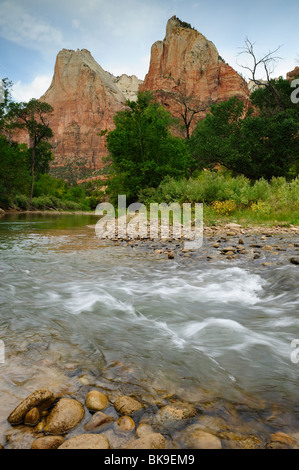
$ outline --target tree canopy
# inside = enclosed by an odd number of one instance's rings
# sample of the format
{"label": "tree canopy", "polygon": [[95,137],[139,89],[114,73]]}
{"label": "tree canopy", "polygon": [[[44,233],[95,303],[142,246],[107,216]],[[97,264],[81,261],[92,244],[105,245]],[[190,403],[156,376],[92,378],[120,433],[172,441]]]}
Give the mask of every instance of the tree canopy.
{"label": "tree canopy", "polygon": [[153,96],[150,92],[138,93],[138,102],[127,101],[128,109],[117,113],[114,119],[115,129],[107,134],[107,145],[111,161],[111,178],[108,184],[108,190],[113,198],[120,194],[126,194],[129,201],[136,199],[140,189],[147,187],[157,187],[166,175],[179,178],[187,175],[190,162],[190,158],[187,145],[185,140],[171,135],[169,128],[173,123],[173,119],[168,111],[154,100]]}

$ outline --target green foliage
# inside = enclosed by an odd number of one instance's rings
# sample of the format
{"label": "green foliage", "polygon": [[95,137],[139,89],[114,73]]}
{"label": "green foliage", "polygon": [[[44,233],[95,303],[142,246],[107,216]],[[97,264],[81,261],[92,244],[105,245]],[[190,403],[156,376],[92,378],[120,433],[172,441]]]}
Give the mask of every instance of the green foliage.
{"label": "green foliage", "polygon": [[6,207],[10,204],[11,197],[20,191],[27,192],[30,184],[30,174],[28,164],[28,147],[24,144],[20,145],[9,141],[3,136],[0,135],[0,206]]}
{"label": "green foliage", "polygon": [[204,120],[198,122],[190,140],[190,148],[195,162],[194,166],[201,169],[206,168],[212,169],[215,165],[220,164],[238,174],[243,174],[251,179],[265,178],[269,180],[274,176],[293,176],[298,166],[299,154],[299,141],[298,137],[299,127],[299,120],[296,115],[297,109],[290,108],[284,112],[278,111],[266,117],[265,112],[259,116],[254,115],[251,107],[245,114],[245,104],[235,96],[227,101],[211,106],[211,114],[208,114]]}
{"label": "green foliage", "polygon": [[116,129],[108,133],[107,144],[111,160],[112,177],[108,184],[108,190],[112,198],[116,198],[118,194],[126,194],[128,202],[134,200],[141,189],[148,186],[157,187],[165,175],[169,175],[178,178],[185,176],[188,171],[190,160],[186,142],[182,139],[170,135],[169,127],[173,124],[173,119],[168,111],[154,101],[153,95],[149,92],[139,93],[137,102],[127,101],[128,109],[117,113],[114,119]]}

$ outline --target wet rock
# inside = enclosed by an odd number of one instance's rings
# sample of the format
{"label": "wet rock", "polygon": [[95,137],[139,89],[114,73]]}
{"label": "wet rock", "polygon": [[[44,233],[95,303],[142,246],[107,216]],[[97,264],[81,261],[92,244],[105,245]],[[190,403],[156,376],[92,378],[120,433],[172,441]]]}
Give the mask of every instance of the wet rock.
{"label": "wet rock", "polygon": [[158,412],[154,417],[153,422],[153,428],[158,430],[163,429],[174,428],[181,425],[184,420],[189,419],[197,414],[196,408],[192,405],[185,403],[177,403],[175,404],[167,405],[161,408]]}
{"label": "wet rock", "polygon": [[91,411],[100,411],[104,409],[108,406],[109,402],[107,396],[100,392],[98,391],[94,390],[87,393],[86,397],[85,404],[87,408]]}
{"label": "wet rock", "polygon": [[0,449],[3,449],[3,447],[0,443]]}
{"label": "wet rock", "polygon": [[188,427],[181,433],[181,441],[183,444],[184,448],[199,449],[221,449],[222,447],[220,439],[212,434],[202,430],[199,426],[195,424]]}
{"label": "wet rock", "polygon": [[128,396],[122,396],[115,401],[114,406],[117,412],[118,412],[122,415],[127,415],[129,416],[136,412],[140,411],[143,407],[143,406],[140,402],[133,398]]}
{"label": "wet rock", "polygon": [[54,407],[51,411],[47,418],[46,425],[44,429],[44,433],[55,434],[64,434],[75,427],[82,419],[84,415],[84,408],[81,403],[74,399],[65,398],[61,398]]}
{"label": "wet rock", "polygon": [[166,443],[166,439],[159,433],[152,433],[144,436],[136,440],[126,448],[130,449],[165,449]]}
{"label": "wet rock", "polygon": [[276,433],[270,435],[270,441],[266,444],[266,448],[269,449],[285,449],[292,448],[294,445],[294,441],[291,436],[288,435],[282,432],[276,432]]}
{"label": "wet rock", "polygon": [[299,258],[294,257],[293,256],[290,260],[291,263],[295,265],[299,265]]}
{"label": "wet rock", "polygon": [[218,243],[214,243],[212,246],[215,248],[219,248],[220,244]]}
{"label": "wet rock", "polygon": [[168,259],[174,259],[174,254],[172,251],[168,253]]}
{"label": "wet rock", "polygon": [[25,415],[24,422],[25,425],[34,426],[36,426],[40,419],[40,414],[37,408],[35,407],[34,407]]}
{"label": "wet rock", "polygon": [[273,246],[269,245],[265,245],[263,248],[264,251],[272,251],[274,249]]}
{"label": "wet rock", "polygon": [[261,439],[253,435],[246,435],[230,431],[226,431],[228,432],[219,433],[219,438],[226,440],[226,444],[225,447],[233,449],[259,449],[263,447],[263,443]]}
{"label": "wet rock", "polygon": [[115,421],[114,431],[117,433],[121,433],[132,432],[135,428],[135,423],[131,417],[129,416],[123,416],[119,418],[118,418],[116,422]]}
{"label": "wet rock", "polygon": [[42,418],[40,422],[36,425],[35,430],[35,431],[39,433],[42,432],[43,432],[44,428],[46,425],[46,419],[44,418]]}
{"label": "wet rock", "polygon": [[230,252],[234,253],[236,251],[235,247],[231,246],[226,247],[222,248],[222,252],[224,253],[228,253]]}
{"label": "wet rock", "polygon": [[32,408],[37,407],[43,403],[53,399],[53,393],[45,387],[41,389],[37,390],[31,394],[16,407],[8,417],[8,422],[13,425],[21,424],[25,416]]}
{"label": "wet rock", "polygon": [[243,227],[239,224],[233,223],[228,223],[230,224],[226,224],[224,228],[229,230],[240,231],[240,229]]}
{"label": "wet rock", "polygon": [[109,441],[105,435],[99,434],[83,434],[71,438],[66,440],[63,444],[58,447],[58,449],[109,449]]}
{"label": "wet rock", "polygon": [[114,418],[103,413],[99,411],[92,416],[92,417],[84,426],[84,430],[87,431],[103,431],[109,427],[111,425],[114,420]]}
{"label": "wet rock", "polygon": [[137,427],[136,432],[137,436],[140,437],[144,437],[145,435],[153,433],[153,430],[151,425],[147,423],[142,423]]}
{"label": "wet rock", "polygon": [[244,240],[240,238],[238,241],[239,246],[240,245],[244,245]]}
{"label": "wet rock", "polygon": [[31,449],[57,449],[64,442],[64,438],[61,436],[43,436],[45,437],[40,437],[34,440],[31,446]]}
{"label": "wet rock", "polygon": [[154,254],[159,254],[163,253],[163,251],[159,249],[155,249],[154,252]]}

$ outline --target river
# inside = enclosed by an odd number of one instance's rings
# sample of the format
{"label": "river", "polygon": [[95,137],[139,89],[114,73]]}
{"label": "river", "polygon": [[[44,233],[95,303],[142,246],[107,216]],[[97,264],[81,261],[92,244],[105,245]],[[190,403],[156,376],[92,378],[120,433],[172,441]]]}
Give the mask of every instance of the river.
{"label": "river", "polygon": [[192,401],[198,390],[214,398],[235,402],[244,402],[244,396],[251,403],[267,403],[266,407],[255,406],[266,415],[273,407],[281,406],[293,431],[298,427],[297,416],[299,393],[299,364],[291,361],[291,341],[299,337],[298,267],[290,264],[262,270],[257,266],[229,261],[202,263],[195,257],[170,260],[153,256],[151,252],[99,240],[88,226],[97,220],[91,215],[78,216],[19,214],[0,218],[0,339],[5,347],[5,360],[0,366],[1,377],[0,386],[0,439],[10,427],[5,420],[18,400],[35,389],[44,386],[75,393],[85,380],[94,385],[111,382],[111,391],[129,381],[132,390],[143,389],[145,395],[154,395],[159,390],[184,396]]}

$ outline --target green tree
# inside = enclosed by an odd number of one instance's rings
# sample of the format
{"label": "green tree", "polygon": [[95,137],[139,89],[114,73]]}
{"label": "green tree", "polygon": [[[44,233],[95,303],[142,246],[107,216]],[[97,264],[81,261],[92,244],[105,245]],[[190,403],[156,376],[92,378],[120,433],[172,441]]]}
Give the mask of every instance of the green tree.
{"label": "green tree", "polygon": [[244,102],[235,97],[211,107],[211,114],[207,115],[205,119],[198,123],[190,141],[192,154],[199,169],[216,167],[215,165],[220,164],[236,173],[243,174],[251,179],[258,179],[263,177],[269,180],[274,176],[291,176],[298,164],[299,152],[299,141],[298,137],[299,123],[292,109],[282,112],[279,108],[275,114],[259,115],[253,114],[252,107],[246,112]]}
{"label": "green tree", "polygon": [[34,183],[37,169],[41,172],[49,171],[49,163],[52,158],[52,154],[50,150],[51,146],[47,141],[53,136],[53,134],[48,121],[48,116],[52,113],[53,109],[48,103],[42,102],[32,98],[28,103],[11,103],[9,107],[9,111],[6,116],[7,129],[21,129],[27,131],[29,138],[30,162],[31,185],[30,188],[30,204],[32,203],[32,199],[34,188]]}
{"label": "green tree", "polygon": [[128,109],[117,113],[114,119],[115,129],[107,134],[107,144],[111,161],[111,177],[108,184],[108,190],[113,200],[119,194],[126,194],[128,200],[132,201],[136,199],[139,191],[145,187],[157,187],[163,178],[167,175],[179,178],[187,175],[190,162],[190,158],[187,146],[184,140],[171,135],[169,128],[173,123],[173,119],[168,111],[157,103],[150,92],[138,93],[138,102],[127,101]]}
{"label": "green tree", "polygon": [[12,197],[17,193],[27,193],[30,185],[30,174],[28,166],[28,149],[26,145],[9,142],[5,136],[0,136],[0,204],[5,207],[9,207]]}

